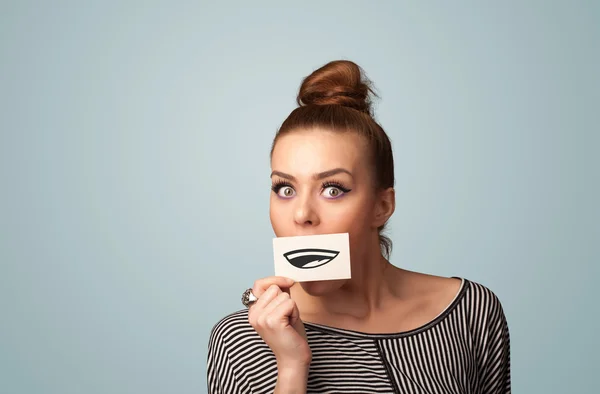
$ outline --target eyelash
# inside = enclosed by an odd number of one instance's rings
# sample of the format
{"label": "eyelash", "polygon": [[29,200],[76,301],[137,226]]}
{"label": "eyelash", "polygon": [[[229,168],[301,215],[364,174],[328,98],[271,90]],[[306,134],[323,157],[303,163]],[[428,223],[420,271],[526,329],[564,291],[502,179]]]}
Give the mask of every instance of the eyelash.
{"label": "eyelash", "polygon": [[329,187],[333,187],[337,188],[343,192],[343,193],[347,193],[351,191],[351,189],[349,189],[343,186],[344,185],[337,181],[328,181],[323,183],[322,188],[324,189]]}
{"label": "eyelash", "polygon": [[279,181],[274,182],[271,188],[273,192],[278,193],[282,187],[289,187],[293,188],[293,187],[289,182],[281,180],[277,180]]}
{"label": "eyelash", "polygon": [[[347,188],[337,181],[333,180],[334,181],[327,181],[322,184],[322,188],[324,189],[329,187],[333,187],[337,188],[343,192],[343,193],[347,193],[351,191],[351,189]],[[284,187],[289,187],[294,188],[289,182],[283,180],[279,180],[274,182],[271,188],[273,192],[277,193]]]}

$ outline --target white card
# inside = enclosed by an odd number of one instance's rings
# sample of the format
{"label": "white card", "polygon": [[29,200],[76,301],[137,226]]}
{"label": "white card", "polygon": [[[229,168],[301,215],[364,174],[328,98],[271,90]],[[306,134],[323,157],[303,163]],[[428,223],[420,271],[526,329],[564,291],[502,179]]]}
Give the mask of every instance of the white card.
{"label": "white card", "polygon": [[275,275],[290,278],[298,282],[343,279],[351,279],[351,272],[349,242],[349,233],[331,234],[274,238],[273,243]]}

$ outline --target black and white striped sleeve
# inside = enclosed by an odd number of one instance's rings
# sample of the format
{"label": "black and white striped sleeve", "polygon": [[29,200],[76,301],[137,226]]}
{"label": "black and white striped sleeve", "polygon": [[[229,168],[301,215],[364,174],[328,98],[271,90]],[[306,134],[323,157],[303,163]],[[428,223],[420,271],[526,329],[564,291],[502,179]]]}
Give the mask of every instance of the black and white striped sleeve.
{"label": "black and white striped sleeve", "polygon": [[231,364],[225,339],[225,334],[226,328],[225,321],[221,321],[214,326],[211,332],[208,347],[207,376],[208,394],[237,394],[241,392]]}
{"label": "black and white striped sleeve", "polygon": [[480,381],[483,392],[493,394],[507,394],[511,392],[510,355],[510,338],[507,320],[504,313],[503,308],[497,296],[489,290],[484,298],[487,304],[484,331],[482,338],[483,342],[481,359],[482,361],[480,368]]}

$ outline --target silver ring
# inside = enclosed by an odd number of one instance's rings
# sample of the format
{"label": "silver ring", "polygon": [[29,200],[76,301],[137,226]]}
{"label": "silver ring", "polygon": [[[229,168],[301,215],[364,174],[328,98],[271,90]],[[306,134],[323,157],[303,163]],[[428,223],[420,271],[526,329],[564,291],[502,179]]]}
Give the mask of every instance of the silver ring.
{"label": "silver ring", "polygon": [[252,289],[250,288],[246,290],[245,290],[243,294],[241,299],[244,306],[248,308],[255,302],[259,299],[252,293]]}

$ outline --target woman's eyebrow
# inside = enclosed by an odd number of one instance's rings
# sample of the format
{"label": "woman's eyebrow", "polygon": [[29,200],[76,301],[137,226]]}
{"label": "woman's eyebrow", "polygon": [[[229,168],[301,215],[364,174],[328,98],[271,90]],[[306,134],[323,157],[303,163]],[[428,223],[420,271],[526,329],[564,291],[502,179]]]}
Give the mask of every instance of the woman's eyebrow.
{"label": "woman's eyebrow", "polygon": [[296,181],[296,179],[294,176],[278,171],[273,171],[270,176],[271,177],[273,177],[273,175],[277,175],[278,176],[292,181]]}
{"label": "woman's eyebrow", "polygon": [[345,173],[353,177],[352,173],[349,171],[343,168],[334,168],[334,169],[322,172],[314,175],[313,178],[316,179],[323,179],[341,173]]}
{"label": "woman's eyebrow", "polygon": [[[313,175],[313,178],[317,180],[323,179],[341,173],[345,173],[353,177],[351,172],[343,168],[336,168],[319,173]],[[274,175],[293,181],[297,181],[295,177],[289,174],[278,171],[273,171],[271,174],[271,178]]]}

